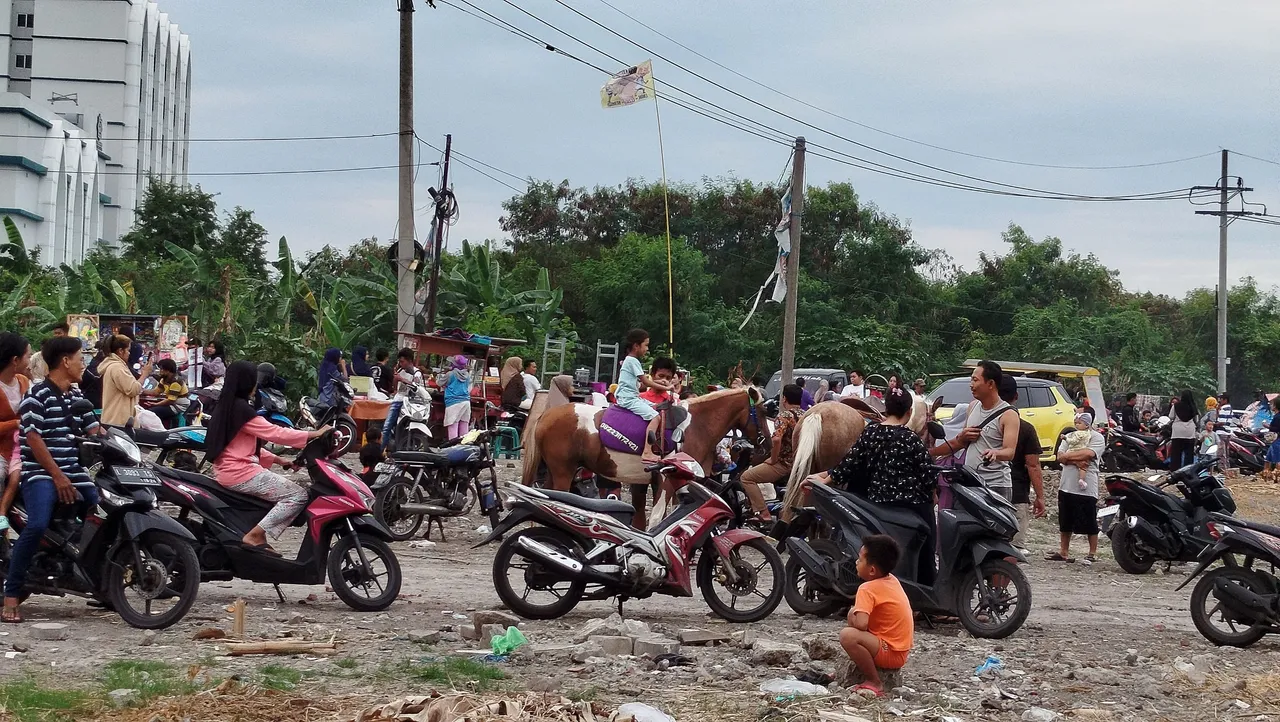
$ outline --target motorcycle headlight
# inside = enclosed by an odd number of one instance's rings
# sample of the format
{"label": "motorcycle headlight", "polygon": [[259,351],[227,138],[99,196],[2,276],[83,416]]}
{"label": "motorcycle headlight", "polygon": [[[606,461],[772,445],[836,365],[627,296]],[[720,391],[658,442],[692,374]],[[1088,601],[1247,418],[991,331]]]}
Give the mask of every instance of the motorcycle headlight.
{"label": "motorcycle headlight", "polygon": [[99,492],[103,500],[114,506],[127,506],[134,503],[133,498],[115,493],[104,487],[99,487]]}

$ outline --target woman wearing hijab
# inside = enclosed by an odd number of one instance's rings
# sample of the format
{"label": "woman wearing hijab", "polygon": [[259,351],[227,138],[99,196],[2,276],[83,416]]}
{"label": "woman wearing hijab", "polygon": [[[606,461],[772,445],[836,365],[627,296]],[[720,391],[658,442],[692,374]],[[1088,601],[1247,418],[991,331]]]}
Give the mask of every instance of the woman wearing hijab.
{"label": "woman wearing hijab", "polygon": [[334,406],[336,402],[335,383],[344,382],[348,380],[345,361],[340,350],[331,346],[326,352],[318,370],[318,401],[325,406]]}
{"label": "woman wearing hijab", "polygon": [[206,460],[212,462],[216,481],[228,489],[275,503],[275,505],[242,540],[245,546],[274,555],[278,555],[267,543],[267,533],[276,540],[308,502],[307,490],[268,469],[275,463],[285,465],[283,461],[262,447],[265,441],[297,448],[331,431],[331,425],[310,432],[276,426],[256,414],[249,400],[255,388],[256,366],[248,361],[237,361],[227,369],[222,393],[207,426]]}
{"label": "woman wearing hijab", "polygon": [[549,409],[568,404],[570,403],[573,395],[573,377],[564,374],[555,376],[552,380],[549,391],[548,402],[546,408]]}
{"label": "woman wearing hijab", "polygon": [[1170,444],[1170,468],[1177,469],[1194,463],[1195,448],[1198,431],[1199,414],[1192,393],[1189,389],[1182,392],[1179,399],[1171,407]]}
{"label": "woman wearing hijab", "polygon": [[353,349],[352,356],[352,361],[350,367],[350,374],[356,376],[369,376],[370,367],[367,360],[368,349],[364,346],[357,346]]}
{"label": "woman wearing hijab", "polygon": [[524,399],[525,391],[522,374],[523,366],[523,361],[520,357],[512,356],[506,360],[499,374],[501,394],[501,404],[506,410],[514,411],[521,408],[521,403]]}
{"label": "woman wearing hijab", "polygon": [[211,340],[204,350],[204,359],[201,369],[201,387],[208,387],[225,376],[227,369],[225,358],[225,349],[223,343],[218,340]]}
{"label": "woman wearing hijab", "polygon": [[444,391],[444,402],[445,406],[444,423],[448,440],[452,441],[466,434],[469,430],[469,423],[471,412],[471,381],[467,371],[467,357],[458,354],[451,359],[451,369],[436,382]]}

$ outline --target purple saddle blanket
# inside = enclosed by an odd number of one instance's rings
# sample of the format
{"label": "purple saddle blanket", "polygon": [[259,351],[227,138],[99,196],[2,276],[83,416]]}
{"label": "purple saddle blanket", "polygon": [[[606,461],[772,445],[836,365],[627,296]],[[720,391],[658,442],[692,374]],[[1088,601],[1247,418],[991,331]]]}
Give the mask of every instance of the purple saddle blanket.
{"label": "purple saddle blanket", "polygon": [[[645,435],[647,428],[647,422],[636,414],[620,406],[612,406],[605,410],[600,422],[599,434],[603,445],[611,450],[632,454],[641,454],[644,450],[646,442]],[[669,424],[665,436],[664,449],[675,449]]]}

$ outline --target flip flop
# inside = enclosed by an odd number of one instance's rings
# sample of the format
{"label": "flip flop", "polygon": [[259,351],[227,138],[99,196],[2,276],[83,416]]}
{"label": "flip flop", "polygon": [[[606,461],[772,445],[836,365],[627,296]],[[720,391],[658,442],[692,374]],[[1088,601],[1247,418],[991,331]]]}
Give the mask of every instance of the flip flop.
{"label": "flip flop", "polygon": [[264,543],[259,545],[253,545],[241,542],[243,548],[261,553],[278,558],[282,558],[281,554],[275,550],[268,544]]}
{"label": "flip flop", "polygon": [[1071,562],[1075,561],[1056,552],[1045,555],[1044,559],[1047,561],[1064,562]]}
{"label": "flip flop", "polygon": [[885,695],[884,691],[869,683],[864,682],[852,688],[851,692],[858,693],[864,690],[872,692],[876,698],[883,698]]}
{"label": "flip flop", "polygon": [[23,623],[24,620],[18,607],[11,607],[5,606],[0,612],[0,623],[5,623],[14,624]]}

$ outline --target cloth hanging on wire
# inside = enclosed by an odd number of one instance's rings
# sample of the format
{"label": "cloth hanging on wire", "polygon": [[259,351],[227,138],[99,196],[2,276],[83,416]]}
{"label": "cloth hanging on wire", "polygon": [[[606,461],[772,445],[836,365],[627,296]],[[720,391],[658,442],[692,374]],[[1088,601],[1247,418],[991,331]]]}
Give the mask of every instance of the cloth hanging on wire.
{"label": "cloth hanging on wire", "polygon": [[751,319],[757,309],[766,289],[773,283],[773,290],[768,300],[779,304],[785,299],[786,293],[787,265],[791,248],[790,239],[790,230],[792,215],[792,191],[789,183],[788,190],[781,199],[782,217],[775,227],[774,235],[778,245],[778,252],[773,270],[759,289],[751,305],[751,309],[740,326],[739,331],[743,329]]}

